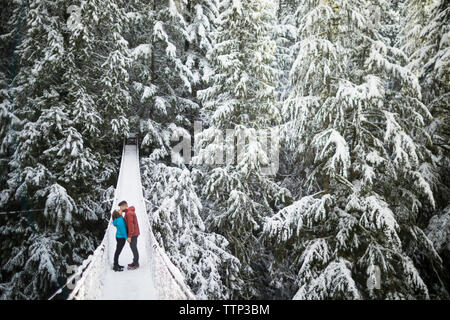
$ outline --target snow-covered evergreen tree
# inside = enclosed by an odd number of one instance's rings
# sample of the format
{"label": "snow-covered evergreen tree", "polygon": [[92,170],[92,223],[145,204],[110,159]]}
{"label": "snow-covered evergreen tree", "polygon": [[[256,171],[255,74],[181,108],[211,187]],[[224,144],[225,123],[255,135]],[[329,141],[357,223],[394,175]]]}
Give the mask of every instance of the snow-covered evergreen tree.
{"label": "snow-covered evergreen tree", "polygon": [[277,22],[274,28],[274,36],[276,43],[276,49],[275,53],[277,64],[279,71],[279,84],[277,88],[280,96],[277,100],[282,101],[286,98],[283,96],[289,92],[287,88],[289,84],[289,72],[294,61],[295,55],[292,54],[291,50],[296,41],[297,31],[295,25],[295,16],[294,14],[299,1],[294,1],[278,0],[277,17]]}
{"label": "snow-covered evergreen tree", "polygon": [[149,156],[155,161],[169,157],[173,136],[188,135],[186,128],[192,127],[191,118],[199,107],[195,100],[190,97],[193,93],[193,86],[200,83],[200,77],[195,73],[191,54],[186,51],[186,44],[191,42],[192,33],[187,33],[188,26],[184,14],[184,4],[180,2],[171,0],[165,2],[137,0],[131,2],[127,8],[130,19],[130,26],[127,33],[132,50],[133,58],[131,77],[133,101],[133,109],[142,119],[140,129],[143,135],[142,143],[143,155]]}
{"label": "snow-covered evergreen tree", "polygon": [[[277,205],[289,197],[289,193],[273,182],[272,177],[264,174],[262,168],[267,166],[272,149],[268,150],[261,139],[256,138],[261,129],[271,130],[280,116],[275,104],[275,88],[277,84],[277,73],[274,54],[275,44],[272,38],[272,25],[274,21],[274,5],[273,1],[257,1],[223,1],[220,5],[220,13],[217,22],[217,30],[214,34],[215,47],[208,53],[213,69],[209,87],[199,92],[205,108],[205,114],[211,117],[209,128],[196,135],[195,140],[199,153],[194,159],[194,164],[201,166],[204,176],[200,181],[204,185],[202,193],[206,198],[207,224],[211,229],[220,233],[230,242],[233,254],[240,259],[242,266],[240,272],[245,285],[234,292],[233,297],[249,298],[261,295],[254,282],[256,277],[253,269],[264,259],[265,251],[258,238],[264,216],[270,216]],[[240,153],[234,162],[234,153],[230,161],[217,162],[219,152],[223,152],[223,156],[232,150],[236,138]],[[232,133],[226,136],[225,145],[223,137],[226,129],[233,129]],[[258,276],[263,276],[265,270],[258,271]]]}
{"label": "snow-covered evergreen tree", "polygon": [[[439,175],[439,182],[435,182],[434,188],[436,193],[439,207],[443,208],[447,206],[450,193],[450,180],[448,182],[450,158],[449,147],[450,135],[450,120],[449,116],[450,94],[450,88],[448,78],[448,72],[450,60],[450,42],[449,38],[450,30],[448,22],[450,15],[449,2],[445,0],[416,1],[412,0],[406,0],[403,9],[406,21],[399,43],[400,47],[405,50],[410,58],[408,68],[418,76],[423,90],[423,101],[433,116],[433,120],[429,125],[427,130],[432,138],[432,147],[435,165]],[[432,174],[430,169],[430,177],[436,176]]]}
{"label": "snow-covered evergreen tree", "polygon": [[434,216],[425,230],[429,238],[433,243],[437,251],[446,251],[447,258],[449,258],[450,248],[449,240],[450,236],[450,205],[443,210],[442,214]]}
{"label": "snow-covered evergreen tree", "polygon": [[[450,235],[450,206],[448,206],[442,210],[437,210],[429,220],[426,229],[424,230],[428,237],[443,260],[442,267],[436,266],[432,263],[428,263],[425,259],[422,268],[425,272],[426,270],[428,276],[433,283],[433,288],[435,292],[434,299],[448,299],[450,295],[449,292],[450,275],[447,271],[450,264],[450,247],[449,243]],[[420,256],[421,252],[416,253]]]}
{"label": "snow-covered evergreen tree", "polygon": [[[9,162],[8,186],[2,193],[2,200],[21,208],[24,201],[30,209],[43,209],[36,217],[35,231],[40,235],[23,233],[24,239],[10,242],[11,251],[33,242],[32,248],[39,247],[38,241],[46,242],[48,252],[54,250],[59,259],[52,259],[30,251],[24,258],[42,257],[40,262],[22,270],[6,268],[7,272],[16,272],[15,291],[20,290],[30,273],[39,274],[33,281],[33,286],[41,287],[43,292],[25,293],[31,297],[48,294],[49,286],[46,280],[55,281],[55,274],[49,276],[50,268],[60,274],[68,264],[81,262],[93,247],[97,233],[89,230],[89,223],[103,217],[104,207],[99,200],[116,173],[117,159],[113,154],[118,152],[122,136],[129,128],[124,114],[130,100],[126,89],[128,52],[127,44],[120,35],[124,15],[114,1],[81,1],[76,3],[61,0],[57,1],[29,1],[25,11],[22,41],[17,47],[18,72],[10,92],[13,97],[13,115],[21,122],[14,131],[13,154]],[[57,246],[68,246],[68,250],[58,251]],[[43,268],[31,269],[44,264],[54,264]],[[78,5],[72,13],[72,5]]]}
{"label": "snow-covered evergreen tree", "polygon": [[296,59],[290,74],[291,92],[283,107],[287,145],[292,153],[293,175],[302,182],[300,190],[296,196],[298,200],[266,221],[265,233],[278,242],[291,244],[296,258],[298,292],[294,298],[306,299],[417,298],[429,298],[428,288],[407,252],[411,242],[418,242],[424,251],[439,263],[440,259],[426,235],[416,224],[418,210],[424,204],[434,206],[433,195],[420,167],[424,156],[418,142],[426,123],[431,117],[427,109],[421,102],[421,89],[416,76],[402,65],[406,54],[386,44],[376,26],[372,12],[373,6],[378,6],[382,16],[387,14],[385,3],[357,0],[338,0],[330,1],[308,0],[301,4],[296,13],[300,40],[296,46]]}
{"label": "snow-covered evergreen tree", "polygon": [[14,83],[14,79],[17,72],[17,65],[16,56],[14,50],[21,38],[21,29],[23,22],[24,11],[25,7],[24,4],[21,5],[16,2],[4,1],[0,2],[1,19],[2,23],[0,27],[0,124],[0,206],[4,206],[7,200],[1,198],[1,191],[6,188],[7,184],[8,164],[11,152],[11,145],[14,139],[13,126],[18,122],[13,113],[13,97],[11,94],[11,88]]}
{"label": "snow-covered evergreen tree", "polygon": [[[121,14],[115,3],[110,1],[106,3],[81,2],[79,23],[66,28],[64,9],[68,7],[66,2],[35,1],[31,2],[27,18],[27,31],[19,51],[21,65],[13,93],[15,97],[15,115],[24,122],[17,135],[17,144],[11,165],[13,170],[10,182],[12,196],[18,198],[26,196],[43,206],[46,198],[56,190],[68,189],[70,196],[76,189],[78,198],[84,198],[85,194],[77,192],[85,188],[92,188],[109,178],[113,169],[109,155],[100,155],[101,150],[115,145],[110,142],[118,139],[128,130],[124,114],[129,99],[124,85],[127,75],[125,67],[127,56],[126,44],[120,37],[120,22]],[[70,219],[66,217],[57,221],[70,223]],[[99,162],[102,162],[103,171],[99,174]],[[86,56],[86,47],[92,51]],[[107,28],[111,33],[104,33]],[[71,200],[67,198],[63,202]]]}
{"label": "snow-covered evergreen tree", "polygon": [[132,47],[133,59],[131,73],[133,101],[133,108],[141,118],[141,128],[143,135],[141,169],[145,197],[151,202],[149,214],[155,234],[171,259],[184,274],[188,282],[198,297],[204,299],[230,297],[230,287],[237,286],[233,276],[238,268],[239,261],[229,253],[228,244],[223,237],[205,230],[201,215],[202,208],[190,179],[190,174],[184,163],[173,158],[171,150],[179,137],[190,138],[191,119],[195,117],[198,107],[195,97],[196,90],[202,87],[202,77],[209,72],[207,61],[203,57],[205,52],[212,47],[210,36],[216,11],[215,1],[164,1],[131,1],[127,9],[130,20],[127,36]]}
{"label": "snow-covered evergreen tree", "polygon": [[184,274],[188,284],[199,299],[228,299],[230,295],[230,289],[239,285],[234,279],[239,269],[239,261],[228,252],[228,242],[224,237],[206,230],[201,216],[202,208],[200,200],[196,194],[189,170],[168,166],[162,163],[155,164],[147,157],[143,162],[142,180],[145,191],[144,195],[150,204],[149,208],[151,224],[158,241],[167,253],[175,265],[177,265]]}
{"label": "snow-covered evergreen tree", "polygon": [[[450,44],[448,39],[450,30],[447,22],[449,18],[450,11],[447,1],[434,0],[430,1],[418,1],[408,0],[403,3],[404,26],[397,45],[408,54],[409,60],[407,67],[418,76],[419,82],[422,87],[423,96],[422,100],[433,116],[432,122],[428,124],[426,131],[430,136],[430,140],[425,142],[431,151],[428,163],[422,165],[425,176],[432,187],[436,201],[436,210],[426,207],[422,210],[425,216],[422,223],[424,227],[440,217],[447,206],[450,195],[449,166],[450,162],[449,143],[450,139],[449,96],[448,72],[449,62]],[[422,263],[422,269],[433,284],[434,295],[444,298],[449,296],[449,286],[445,280],[449,263],[447,250],[438,251],[443,258],[444,269],[427,260],[420,250],[415,250],[415,254]]]}
{"label": "snow-covered evergreen tree", "polygon": [[[0,142],[1,140],[0,149],[0,178],[1,190],[6,185],[6,181],[8,164],[8,147],[11,138],[10,129],[12,123],[13,117],[11,106],[12,105],[10,100],[9,93],[9,79],[6,78],[4,73],[0,72],[0,100],[1,98],[0,107]],[[0,203],[5,202],[0,199]]]}
{"label": "snow-covered evergreen tree", "polygon": [[207,80],[211,72],[209,62],[205,57],[207,52],[211,51],[214,45],[212,35],[215,29],[215,21],[218,15],[219,1],[217,0],[186,0],[186,16],[187,28],[186,30],[189,36],[189,42],[186,43],[186,65],[194,72],[193,95],[195,96],[196,89],[201,88],[199,85],[203,85],[203,80]]}

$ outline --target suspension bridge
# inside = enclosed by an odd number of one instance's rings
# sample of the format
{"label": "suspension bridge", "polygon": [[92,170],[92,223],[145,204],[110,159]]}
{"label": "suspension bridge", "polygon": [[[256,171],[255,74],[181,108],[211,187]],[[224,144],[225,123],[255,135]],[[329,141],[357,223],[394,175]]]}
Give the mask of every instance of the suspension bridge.
{"label": "suspension bridge", "polygon": [[[139,259],[140,267],[136,270],[125,270],[121,272],[116,272],[112,270],[114,252],[116,247],[115,228],[110,220],[103,239],[101,243],[96,249],[74,272],[63,286],[71,290],[68,299],[83,300],[119,300],[162,299],[166,300],[175,299],[192,300],[196,297],[186,284],[180,271],[170,260],[155,238],[147,214],[142,189],[139,165],[139,153],[137,144],[128,144],[124,143],[118,179],[111,212],[121,200],[125,200],[136,208],[136,213],[140,229],[138,240]],[[132,262],[132,252],[127,242],[119,258],[119,265],[126,265]],[[62,292],[63,288],[60,288],[50,299]]]}

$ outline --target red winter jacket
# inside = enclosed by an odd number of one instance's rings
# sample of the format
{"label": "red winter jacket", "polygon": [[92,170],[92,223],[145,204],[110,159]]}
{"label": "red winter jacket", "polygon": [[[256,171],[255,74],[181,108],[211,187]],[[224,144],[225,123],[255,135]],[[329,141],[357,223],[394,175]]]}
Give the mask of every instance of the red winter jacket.
{"label": "red winter jacket", "polygon": [[134,206],[130,206],[129,208],[125,210],[125,220],[127,228],[128,237],[131,238],[131,237],[140,235],[139,227],[137,217],[135,212],[135,208]]}

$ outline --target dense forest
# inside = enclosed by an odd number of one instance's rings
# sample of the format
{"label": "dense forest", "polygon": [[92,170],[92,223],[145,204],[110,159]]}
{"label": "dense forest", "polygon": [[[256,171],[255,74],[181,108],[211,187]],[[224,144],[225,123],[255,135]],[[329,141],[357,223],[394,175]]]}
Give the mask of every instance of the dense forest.
{"label": "dense forest", "polygon": [[[450,11],[449,0],[4,0],[0,4],[0,299],[46,299],[65,282],[69,265],[79,265],[101,242],[109,217],[124,137],[131,132],[139,133],[141,174],[149,219],[158,240],[199,299],[450,299],[450,284]],[[193,148],[176,156],[173,148],[184,140]],[[240,153],[221,161],[223,155],[233,151],[236,140]],[[261,137],[267,131],[270,141]]]}

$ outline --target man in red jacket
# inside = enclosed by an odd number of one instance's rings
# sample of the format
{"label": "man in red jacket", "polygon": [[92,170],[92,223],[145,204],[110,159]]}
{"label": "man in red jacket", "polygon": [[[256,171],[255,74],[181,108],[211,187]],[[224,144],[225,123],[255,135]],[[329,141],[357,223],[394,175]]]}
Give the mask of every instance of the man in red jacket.
{"label": "man in red jacket", "polygon": [[127,201],[120,201],[119,206],[121,211],[125,212],[125,220],[127,228],[128,239],[126,240],[130,243],[130,247],[133,253],[133,262],[130,264],[128,264],[128,269],[133,270],[137,269],[139,266],[139,255],[137,247],[137,238],[140,234],[138,222],[137,217],[135,211],[135,207],[133,206],[128,207]]}

